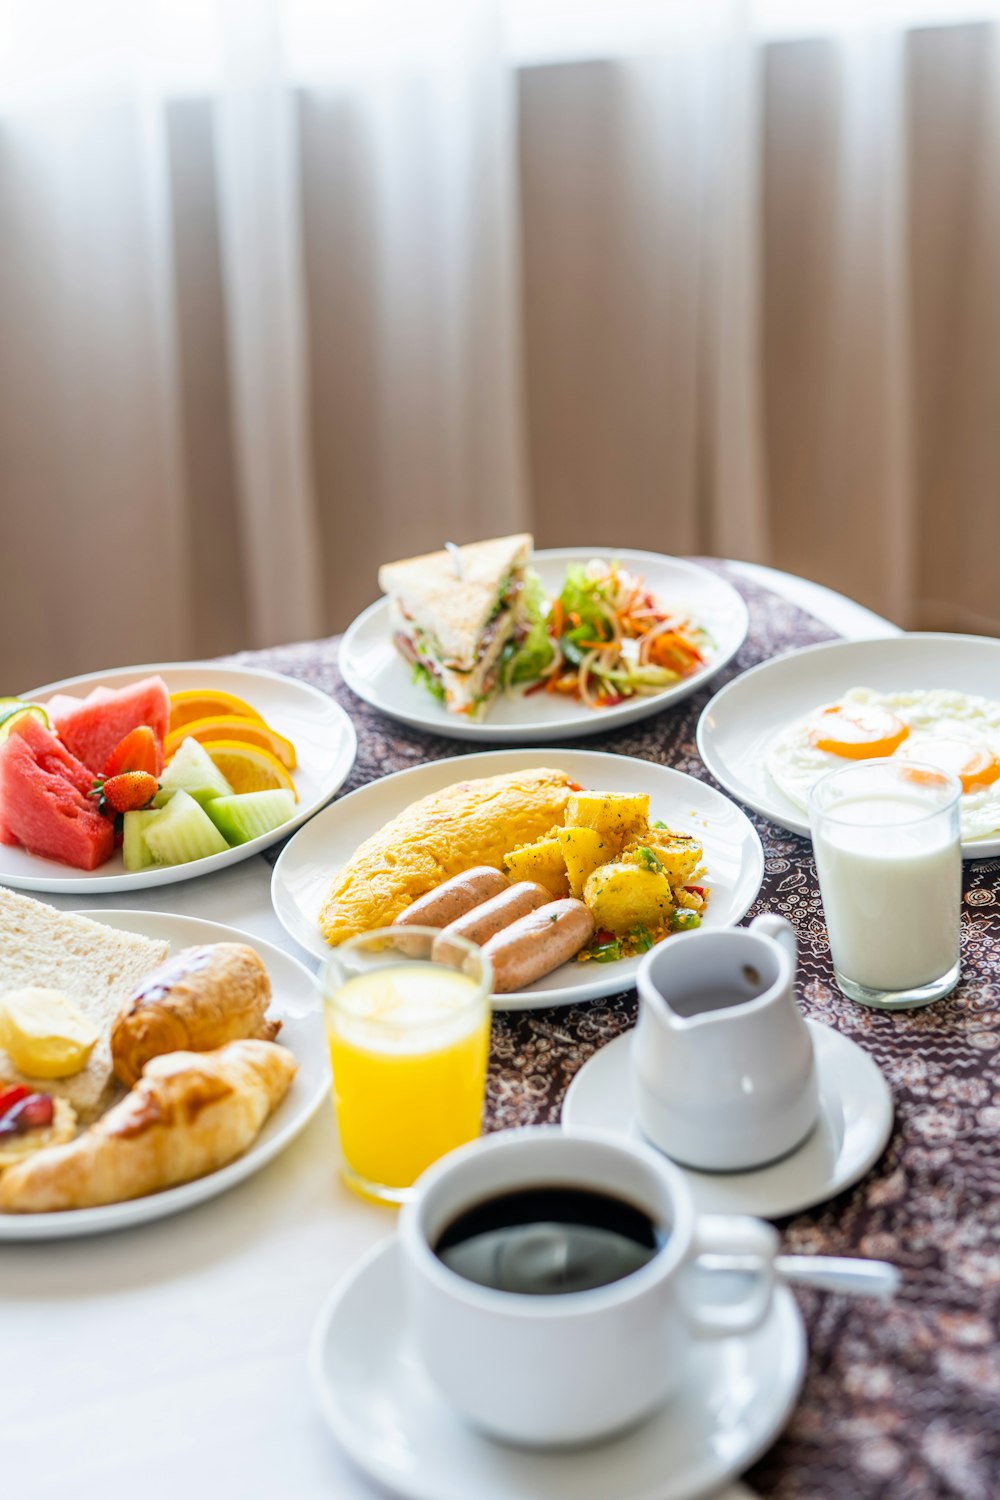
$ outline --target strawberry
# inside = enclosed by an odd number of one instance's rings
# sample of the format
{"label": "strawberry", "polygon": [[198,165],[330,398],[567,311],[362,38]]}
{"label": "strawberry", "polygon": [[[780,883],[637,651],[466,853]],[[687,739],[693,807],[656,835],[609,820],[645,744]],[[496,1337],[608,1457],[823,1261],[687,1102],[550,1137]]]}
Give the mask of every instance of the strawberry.
{"label": "strawberry", "polygon": [[154,732],[149,726],[141,725],[133,730],[120,741],[108,758],[103,773],[105,780],[114,777],[122,772],[141,771],[156,776],[162,769],[162,750]]}
{"label": "strawberry", "polygon": [[108,807],[115,813],[122,813],[143,808],[148,805],[158,790],[157,778],[148,772],[130,770],[105,779],[100,787],[100,807],[103,812]]}

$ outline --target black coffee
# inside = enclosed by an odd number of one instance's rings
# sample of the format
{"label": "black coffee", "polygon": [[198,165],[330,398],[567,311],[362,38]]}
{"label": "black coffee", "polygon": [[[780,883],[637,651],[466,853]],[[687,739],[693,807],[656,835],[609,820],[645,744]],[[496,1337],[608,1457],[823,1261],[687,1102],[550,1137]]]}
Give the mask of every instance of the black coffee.
{"label": "black coffee", "polygon": [[662,1249],[668,1235],[643,1210],[610,1194],[561,1186],[540,1186],[499,1195],[467,1208],[445,1228],[434,1246],[436,1254],[454,1272],[479,1285],[519,1294],[556,1295],[585,1291],[615,1282],[644,1266]]}

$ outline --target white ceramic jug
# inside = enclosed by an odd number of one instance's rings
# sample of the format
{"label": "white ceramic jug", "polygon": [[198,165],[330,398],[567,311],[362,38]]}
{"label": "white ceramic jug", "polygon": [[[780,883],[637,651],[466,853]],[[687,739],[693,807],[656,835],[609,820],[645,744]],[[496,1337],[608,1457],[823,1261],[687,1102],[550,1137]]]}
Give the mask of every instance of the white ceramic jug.
{"label": "white ceramic jug", "polygon": [[702,930],[669,938],[644,956],[637,978],[641,1009],[632,1047],[633,1090],[639,1126],[648,1138],[675,1161],[702,1170],[736,1171],[758,1166],[785,1155],[801,1143],[815,1125],[818,1112],[818,1087],[811,1037],[794,997],[796,942],[793,927],[780,916],[767,914],[757,917],[749,929]]}

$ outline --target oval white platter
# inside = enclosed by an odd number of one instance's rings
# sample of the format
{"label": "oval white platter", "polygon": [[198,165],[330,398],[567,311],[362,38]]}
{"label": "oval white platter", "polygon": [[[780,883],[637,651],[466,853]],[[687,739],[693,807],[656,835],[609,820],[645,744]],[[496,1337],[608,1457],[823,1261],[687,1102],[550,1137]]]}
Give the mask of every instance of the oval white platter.
{"label": "oval white platter", "polygon": [[[322,960],[331,952],[318,925],[318,913],[331,881],[361,843],[412,802],[461,780],[512,773],[538,767],[559,767],[584,787],[619,793],[650,793],[650,816],[703,842],[711,894],[704,922],[705,927],[731,927],[743,917],[760,889],[765,862],[759,838],[745,813],[712,787],[684,773],[639,759],[581,750],[551,749],[543,751],[510,750],[465,755],[427,763],[368,784],[325,809],[291,840],[274,867],[271,890],[275,912],[288,933],[312,955]],[[533,1009],[588,1000],[620,992],[634,984],[639,958],[606,963],[568,963],[524,990],[494,997],[496,1009]]]}
{"label": "oval white platter", "polygon": [[0,844],[0,883],[26,890],[85,895],[134,890],[189,880],[247,859],[286,837],[328,801],[342,785],[353,766],[357,750],[356,734],[348,716],[327,694],[303,682],[268,671],[224,664],[172,663],[111,670],[66,679],[20,695],[27,700],[44,704],[53,694],[67,692],[83,696],[99,685],[122,687],[149,675],[160,674],[171,692],[200,688],[231,692],[249,702],[273,728],[295,744],[298,763],[293,779],[299,799],[292,818],[276,830],[243,844],[189,863],[125,872],[120,850],[93,871],[78,870],[15,847]]}
{"label": "oval white platter", "polygon": [[329,1072],[317,985],[307,968],[298,960],[269,943],[226,925],[164,913],[103,909],[77,913],[112,927],[171,943],[171,952],[199,943],[240,942],[255,948],[269,971],[273,996],[268,1014],[283,1021],[277,1041],[294,1053],[300,1068],[287,1093],[249,1150],[230,1164],[200,1179],[141,1198],[112,1205],[43,1214],[0,1214],[0,1242],[73,1239],[150,1222],[176,1213],[223,1193],[261,1169],[289,1145],[302,1130],[329,1094]]}
{"label": "oval white platter", "polygon": [[416,728],[457,739],[498,743],[550,743],[603,732],[651,716],[707,684],[735,656],[748,631],[747,606],[737,591],[717,574],[688,561],[651,552],[601,547],[538,551],[529,564],[536,571],[550,596],[560,592],[568,564],[613,558],[641,577],[663,605],[687,612],[708,631],[714,643],[708,662],[701,670],[654,695],[634,698],[614,707],[599,709],[545,693],[497,698],[481,723],[447,711],[418,683],[412,683],[412,669],[395,649],[389,624],[388,599],[383,597],[357,617],[344,636],[339,659],[345,681],[358,696],[390,717]]}
{"label": "oval white platter", "polygon": [[[1000,639],[941,633],[915,633],[875,639],[830,642],[789,653],[759,665],[737,677],[712,698],[701,715],[697,730],[697,748],[707,768],[725,789],[749,807],[790,832],[809,837],[808,816],[773,785],[764,762],[773,739],[790,724],[853,687],[869,687],[881,692],[942,688],[1000,700]],[[1000,830],[993,836],[963,841],[962,852],[966,860],[1000,856]]]}

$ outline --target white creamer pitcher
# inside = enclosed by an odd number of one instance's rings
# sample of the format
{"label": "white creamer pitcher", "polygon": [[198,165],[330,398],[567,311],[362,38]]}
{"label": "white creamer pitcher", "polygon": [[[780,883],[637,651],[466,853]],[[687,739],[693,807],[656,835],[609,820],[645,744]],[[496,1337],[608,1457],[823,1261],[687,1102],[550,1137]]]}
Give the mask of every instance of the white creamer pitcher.
{"label": "white creamer pitcher", "polygon": [[758,916],[749,929],[703,930],[672,937],[646,954],[638,972],[640,1011],[632,1049],[633,1090],[639,1126],[650,1141],[679,1163],[702,1170],[735,1171],[755,1167],[785,1155],[801,1143],[815,1125],[818,1111],[818,1085],[811,1038],[794,996],[796,941],[792,925],[775,914]]}

